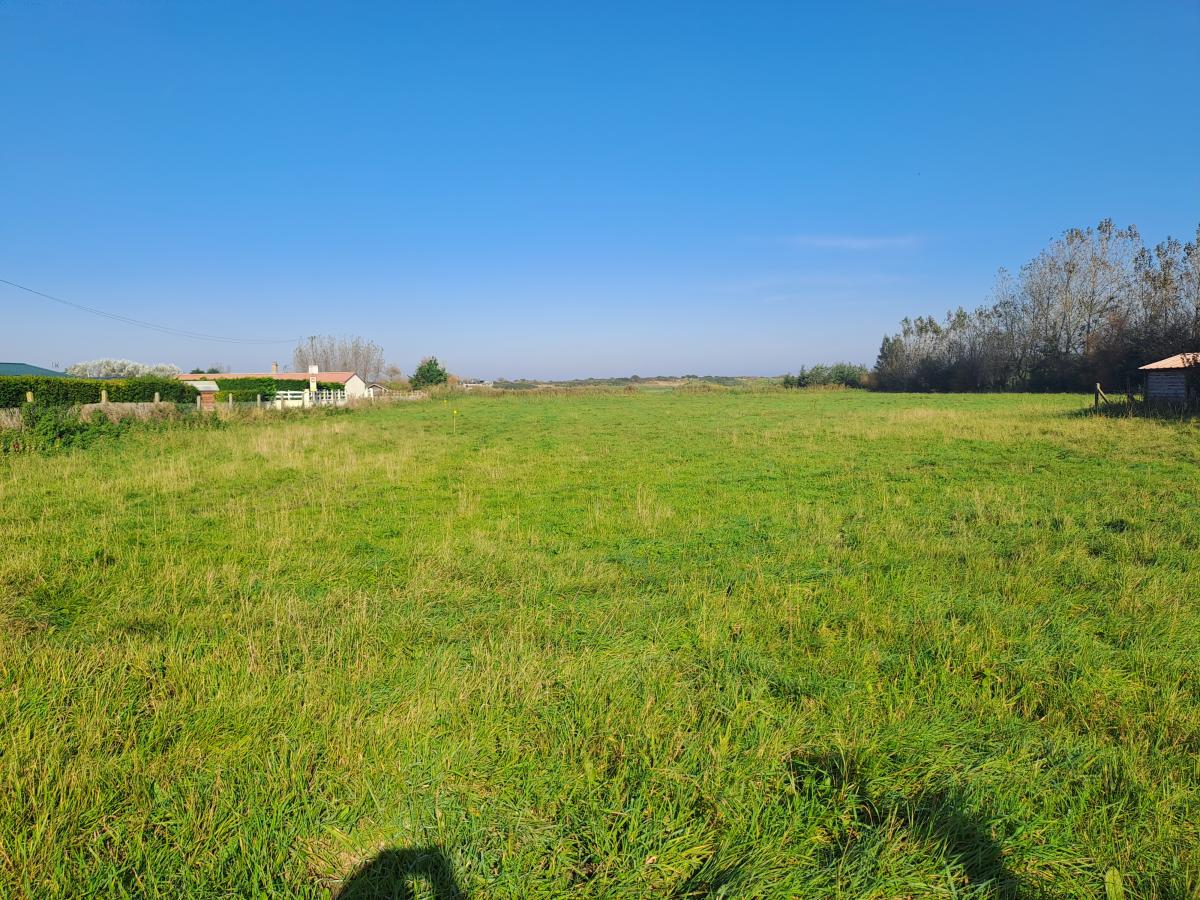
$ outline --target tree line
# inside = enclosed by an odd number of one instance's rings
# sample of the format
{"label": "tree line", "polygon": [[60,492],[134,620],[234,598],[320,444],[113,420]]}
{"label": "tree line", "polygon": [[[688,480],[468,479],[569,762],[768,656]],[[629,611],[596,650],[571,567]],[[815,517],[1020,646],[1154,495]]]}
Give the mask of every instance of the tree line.
{"label": "tree line", "polygon": [[900,332],[883,338],[871,381],[876,389],[922,391],[1013,390],[1019,391],[1082,390],[1098,383],[1120,390],[1136,384],[1138,366],[1178,353],[1200,350],[1200,226],[1191,242],[1170,238],[1149,249],[1133,225],[1121,230],[1108,218],[1094,228],[1070,229],[1013,275],[1001,268],[989,302],[970,312],[959,308],[940,321],[931,316],[903,319]]}

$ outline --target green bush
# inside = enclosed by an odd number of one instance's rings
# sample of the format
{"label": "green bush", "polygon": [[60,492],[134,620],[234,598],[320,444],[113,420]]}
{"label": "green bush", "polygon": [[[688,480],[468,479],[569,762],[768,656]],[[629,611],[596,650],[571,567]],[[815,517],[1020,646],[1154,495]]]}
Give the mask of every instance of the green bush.
{"label": "green bush", "polygon": [[78,410],[66,405],[26,404],[21,407],[22,428],[0,430],[0,452],[26,452],[47,451],[89,446],[101,437],[119,435],[129,427],[129,422],[113,422],[101,413],[94,414],[89,421],[84,421],[79,415]]}
{"label": "green bush", "polygon": [[173,378],[148,376],[126,379],[93,379],[26,376],[0,376],[0,408],[15,408],[26,404],[26,392],[32,392],[37,406],[64,406],[100,402],[102,390],[107,390],[111,402],[151,402],[156,391],[164,402],[193,402],[197,392],[191,385]]}
{"label": "green bush", "polygon": [[[218,378],[213,379],[217,385],[219,390],[216,396],[216,402],[226,402],[231,393],[235,402],[253,402],[260,395],[266,400],[273,398],[278,391],[291,391],[308,389],[308,381],[274,379],[269,377],[228,379]],[[345,386],[339,383],[318,382],[318,390],[343,390]]]}
{"label": "green bush", "polygon": [[99,397],[99,383],[91,380],[67,378],[27,376],[0,376],[0,407],[11,408],[20,407],[26,403],[26,393],[32,391],[35,396],[36,402],[42,405],[69,405],[79,403],[95,402]]}
{"label": "green bush", "polygon": [[436,357],[427,357],[421,361],[410,379],[410,383],[413,390],[419,390],[425,388],[447,383],[449,376],[448,372],[438,361]]}
{"label": "green bush", "polygon": [[226,416],[191,414],[178,415],[173,406],[163,405],[162,409],[164,414],[147,419],[134,417],[112,420],[101,410],[93,410],[88,419],[82,419],[79,406],[31,404],[21,406],[21,427],[0,429],[0,453],[9,452],[49,453],[61,450],[89,447],[101,438],[118,437],[132,430],[221,429],[226,427]]}
{"label": "green bush", "polygon": [[141,376],[112,382],[101,382],[101,387],[107,387],[109,400],[113,402],[153,402],[155,392],[159,394],[163,402],[194,402],[197,392],[193,386],[177,379],[152,376]]}
{"label": "green bush", "polygon": [[[217,377],[212,380],[216,383],[221,394],[233,393],[236,399],[253,399],[260,394],[266,397],[273,396],[277,390],[295,389],[282,387],[289,382],[278,382],[270,377],[230,379]],[[307,387],[306,382],[301,387]]]}
{"label": "green bush", "polygon": [[846,363],[838,363],[831,365],[817,365],[807,368],[802,366],[796,375],[785,374],[782,383],[785,388],[799,388],[815,386],[839,386],[860,388],[867,386],[869,372],[865,366]]}

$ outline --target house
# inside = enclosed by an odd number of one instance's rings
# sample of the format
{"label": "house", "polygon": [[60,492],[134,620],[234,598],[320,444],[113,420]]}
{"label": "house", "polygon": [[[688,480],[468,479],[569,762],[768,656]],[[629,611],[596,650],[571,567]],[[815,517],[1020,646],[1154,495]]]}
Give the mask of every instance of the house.
{"label": "house", "polygon": [[0,376],[25,376],[67,378],[72,377],[64,373],[24,363],[10,362],[0,362]]}
{"label": "house", "polygon": [[1197,384],[1200,380],[1200,352],[1180,354],[1142,366],[1139,370],[1145,373],[1145,398],[1147,403],[1171,403],[1182,404],[1200,400],[1200,392],[1197,388]]}
{"label": "house", "polygon": [[176,378],[192,383],[217,379],[223,381],[241,379],[271,379],[281,382],[298,382],[295,386],[294,390],[315,389],[317,384],[339,384],[348,398],[362,397],[367,395],[367,383],[356,372],[319,372],[314,365],[308,373],[285,373],[276,371],[261,373],[180,374]]}

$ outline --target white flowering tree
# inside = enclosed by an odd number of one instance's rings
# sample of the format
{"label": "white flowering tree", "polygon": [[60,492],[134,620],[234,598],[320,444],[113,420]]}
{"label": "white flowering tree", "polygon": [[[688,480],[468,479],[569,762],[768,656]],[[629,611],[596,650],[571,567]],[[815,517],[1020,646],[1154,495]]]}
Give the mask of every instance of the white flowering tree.
{"label": "white flowering tree", "polygon": [[150,375],[164,377],[172,377],[180,373],[180,369],[174,365],[162,363],[150,365],[124,359],[112,359],[107,358],[77,363],[66,369],[67,374],[78,377],[103,378],[126,378]]}

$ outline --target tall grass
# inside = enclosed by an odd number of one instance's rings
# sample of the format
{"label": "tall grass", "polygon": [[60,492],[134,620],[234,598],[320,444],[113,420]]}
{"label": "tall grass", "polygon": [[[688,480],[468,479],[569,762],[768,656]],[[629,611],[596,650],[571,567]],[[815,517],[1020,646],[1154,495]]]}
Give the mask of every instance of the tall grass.
{"label": "tall grass", "polygon": [[209,431],[138,431],[82,452],[0,458],[0,736],[0,894],[7,896],[331,896],[395,895],[500,897],[1191,896],[1200,891],[1200,690],[1193,672],[1200,634],[1200,444],[1194,424],[1074,416],[1082,398],[796,392],[462,397],[441,401]]}

